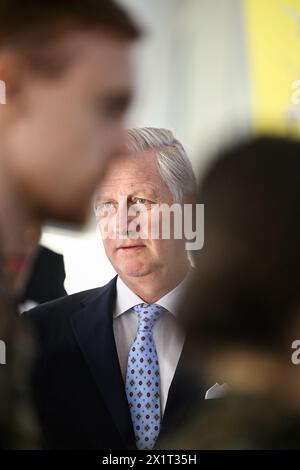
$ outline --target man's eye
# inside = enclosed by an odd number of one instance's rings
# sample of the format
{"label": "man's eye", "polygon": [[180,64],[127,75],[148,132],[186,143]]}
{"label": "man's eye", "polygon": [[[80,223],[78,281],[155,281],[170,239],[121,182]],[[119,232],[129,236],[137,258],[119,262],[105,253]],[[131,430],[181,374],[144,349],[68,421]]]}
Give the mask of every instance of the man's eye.
{"label": "man's eye", "polygon": [[157,204],[152,200],[146,198],[140,197],[135,196],[137,197],[133,197],[131,202],[133,205],[142,206],[146,209],[148,210],[152,210],[151,209],[154,204]]}
{"label": "man's eye", "polygon": [[145,205],[150,205],[154,203],[150,200],[146,198],[140,197],[135,196],[135,197],[132,198],[132,203],[136,204]]}
{"label": "man's eye", "polygon": [[128,107],[131,100],[131,96],[129,91],[125,91],[115,95],[108,97],[104,100],[99,101],[98,104],[101,115],[109,119],[122,119]]}
{"label": "man's eye", "polygon": [[102,204],[101,207],[101,208],[106,209],[106,210],[111,208],[112,206],[112,202],[106,202]]}
{"label": "man's eye", "polygon": [[97,212],[98,215],[104,215],[108,213],[109,212],[110,214],[113,208],[114,207],[112,202],[103,202],[105,203],[101,203],[98,207]]}

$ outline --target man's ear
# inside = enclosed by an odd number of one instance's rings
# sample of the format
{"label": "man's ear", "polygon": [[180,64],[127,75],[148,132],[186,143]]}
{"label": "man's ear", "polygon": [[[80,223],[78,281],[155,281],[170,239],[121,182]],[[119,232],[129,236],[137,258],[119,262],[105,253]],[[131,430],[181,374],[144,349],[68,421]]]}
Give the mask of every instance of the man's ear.
{"label": "man's ear", "polygon": [[2,51],[0,55],[0,118],[3,124],[5,123],[1,118],[9,119],[14,117],[16,110],[20,108],[20,97],[22,89],[24,86],[25,82],[29,80],[28,67],[26,67],[24,60],[20,55],[13,52]]}
{"label": "man's ear", "polygon": [[20,92],[22,85],[27,78],[28,68],[20,55],[12,52],[8,52],[0,52],[0,80],[2,84],[2,90],[5,90],[5,104],[7,105],[12,104],[13,101]]}
{"label": "man's ear", "polygon": [[195,194],[191,194],[189,195],[185,195],[183,205],[183,216],[184,238],[186,245],[186,250],[190,251],[188,258],[193,267],[195,263],[194,260],[194,250],[198,250],[202,249],[204,240],[204,223],[203,216],[204,218],[203,207],[197,207],[197,198]]}
{"label": "man's ear", "polygon": [[197,201],[197,199],[196,195],[192,194],[188,195],[185,195],[184,198],[184,203],[187,204],[191,204],[195,205]]}

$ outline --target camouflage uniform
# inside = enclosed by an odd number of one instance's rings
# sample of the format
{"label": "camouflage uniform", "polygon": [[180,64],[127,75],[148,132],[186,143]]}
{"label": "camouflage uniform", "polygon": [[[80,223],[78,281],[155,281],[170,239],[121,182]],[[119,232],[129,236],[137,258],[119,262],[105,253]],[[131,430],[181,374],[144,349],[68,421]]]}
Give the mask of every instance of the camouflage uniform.
{"label": "camouflage uniform", "polygon": [[1,360],[5,359],[6,363],[0,365],[0,449],[34,449],[39,448],[39,432],[34,410],[31,401],[30,379],[31,371],[31,366],[34,356],[34,344],[33,337],[27,325],[23,324],[18,316],[17,303],[10,292],[10,288],[5,271],[5,267],[3,258],[0,254],[0,340],[4,342],[6,347],[6,358],[2,357]]}
{"label": "camouflage uniform", "polygon": [[169,437],[160,448],[164,449],[225,450],[237,450],[300,449],[300,412],[269,394],[250,394],[238,392],[229,392],[225,397],[208,400],[204,408],[193,410],[178,434]]}

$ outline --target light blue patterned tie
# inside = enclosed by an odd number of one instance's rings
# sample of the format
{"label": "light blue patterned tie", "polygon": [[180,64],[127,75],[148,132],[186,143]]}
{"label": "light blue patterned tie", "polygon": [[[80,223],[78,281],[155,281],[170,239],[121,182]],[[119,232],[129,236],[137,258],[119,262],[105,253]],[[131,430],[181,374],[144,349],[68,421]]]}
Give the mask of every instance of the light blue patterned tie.
{"label": "light blue patterned tie", "polygon": [[159,366],[157,354],[153,337],[153,327],[156,320],[164,308],[156,304],[141,303],[132,308],[138,315],[138,326],[137,335],[129,353],[126,378],[126,392],[130,410],[135,435],[136,443],[138,449],[153,449],[160,430],[161,415],[160,406],[160,383]]}

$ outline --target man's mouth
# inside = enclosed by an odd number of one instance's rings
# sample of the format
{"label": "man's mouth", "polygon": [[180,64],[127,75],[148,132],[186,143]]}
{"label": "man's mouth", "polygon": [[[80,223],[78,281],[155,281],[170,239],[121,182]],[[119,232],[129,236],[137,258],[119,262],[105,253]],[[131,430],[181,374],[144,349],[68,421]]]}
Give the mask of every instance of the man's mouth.
{"label": "man's mouth", "polygon": [[134,250],[138,249],[145,248],[145,245],[137,244],[133,244],[129,245],[122,245],[117,248],[119,250],[127,251]]}

